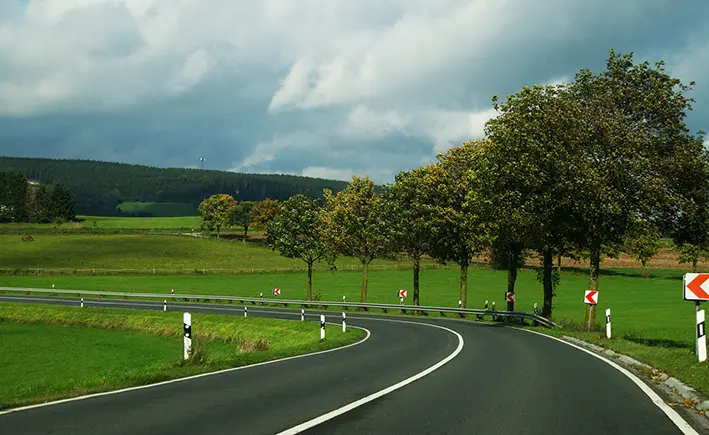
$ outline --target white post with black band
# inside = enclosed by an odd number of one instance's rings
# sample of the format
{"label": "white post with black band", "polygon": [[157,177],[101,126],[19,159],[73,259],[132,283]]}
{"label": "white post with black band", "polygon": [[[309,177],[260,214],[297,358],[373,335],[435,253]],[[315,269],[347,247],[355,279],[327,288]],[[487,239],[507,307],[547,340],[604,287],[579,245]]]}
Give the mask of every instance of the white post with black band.
{"label": "white post with black band", "polygon": [[321,326],[320,331],[320,339],[323,340],[325,339],[325,317],[326,316],[322,315],[320,317],[320,322]]}
{"label": "white post with black band", "polygon": [[191,315],[189,312],[185,312],[183,316],[184,338],[184,358],[186,361],[190,357],[192,350],[192,340],[191,319]]}

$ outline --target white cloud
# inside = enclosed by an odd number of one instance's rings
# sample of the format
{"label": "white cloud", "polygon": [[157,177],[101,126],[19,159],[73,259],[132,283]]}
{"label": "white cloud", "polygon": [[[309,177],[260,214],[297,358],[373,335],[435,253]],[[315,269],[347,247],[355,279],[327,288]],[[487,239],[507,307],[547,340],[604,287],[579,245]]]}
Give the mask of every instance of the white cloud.
{"label": "white cloud", "polygon": [[[30,0],[25,8],[17,0],[0,0],[0,121],[9,118],[0,137],[27,137],[18,120],[73,116],[64,137],[55,139],[56,131],[32,130],[41,140],[16,141],[17,155],[34,146],[36,155],[72,155],[77,150],[94,152],[86,158],[153,156],[134,162],[155,164],[160,155],[185,156],[183,165],[193,164],[198,153],[223,168],[290,173],[331,174],[340,178],[367,171],[384,182],[399,171],[431,160],[437,152],[483,134],[484,123],[496,114],[489,108],[492,94],[503,96],[529,84],[567,82],[580,67],[601,66],[609,48],[661,56],[676,53],[668,62],[681,76],[698,79],[705,75],[709,61],[703,17],[709,8],[699,4],[679,7],[670,0],[652,0],[653,7],[638,7],[649,0],[583,0],[571,3],[560,0],[357,0]],[[88,130],[96,145],[75,145],[67,138],[85,137]],[[123,152],[121,147],[137,142],[154,145]],[[88,118],[101,115],[102,128]]]}

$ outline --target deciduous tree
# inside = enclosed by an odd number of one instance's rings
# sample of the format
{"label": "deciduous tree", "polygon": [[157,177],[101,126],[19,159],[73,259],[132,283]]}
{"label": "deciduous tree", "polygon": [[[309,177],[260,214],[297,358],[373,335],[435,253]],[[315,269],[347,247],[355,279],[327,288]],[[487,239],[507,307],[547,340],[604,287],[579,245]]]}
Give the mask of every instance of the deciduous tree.
{"label": "deciduous tree", "polygon": [[199,205],[198,210],[202,219],[202,227],[209,230],[216,229],[217,234],[217,238],[219,238],[221,228],[228,225],[230,221],[237,204],[233,197],[227,194],[215,194],[206,199]]}
{"label": "deciduous tree", "polygon": [[329,254],[323,239],[321,209],[318,205],[316,200],[299,194],[292,197],[282,203],[279,213],[268,224],[266,232],[266,242],[273,249],[278,251],[280,255],[289,258],[299,258],[307,264],[308,281],[307,288],[307,300],[312,300],[312,272],[314,263],[326,258],[331,263],[335,258]]}
{"label": "deciduous tree", "polygon": [[248,235],[248,231],[252,221],[252,210],[256,203],[251,201],[243,201],[238,203],[232,215],[230,223],[233,225],[240,225],[243,229],[243,242],[245,243],[247,239]]}
{"label": "deciduous tree", "polygon": [[330,251],[337,254],[355,257],[359,259],[362,265],[362,275],[361,302],[366,302],[368,285],[368,268],[373,259],[385,257],[390,253],[392,230],[384,218],[385,212],[382,198],[375,193],[374,183],[367,177],[360,178],[355,176],[345,189],[335,195],[328,189],[324,190],[323,233],[324,239]]}

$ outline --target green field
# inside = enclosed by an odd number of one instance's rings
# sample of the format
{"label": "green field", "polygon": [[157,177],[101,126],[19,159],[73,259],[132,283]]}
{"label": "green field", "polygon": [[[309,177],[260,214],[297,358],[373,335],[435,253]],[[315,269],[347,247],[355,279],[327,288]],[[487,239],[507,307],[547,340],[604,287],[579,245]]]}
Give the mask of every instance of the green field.
{"label": "green field", "polygon": [[[179,272],[205,269],[238,272],[252,272],[279,269],[302,269],[306,264],[300,260],[284,258],[264,247],[224,240],[215,240],[196,237],[141,234],[127,235],[104,234],[88,235],[39,235],[34,236],[34,242],[24,242],[20,237],[9,235],[0,235],[0,269],[67,269],[62,273],[68,273],[74,269],[125,269],[147,271],[163,269]],[[360,264],[358,260],[344,257],[337,260],[338,267],[355,267]],[[373,266],[393,266],[398,263],[392,261],[374,261]],[[318,270],[328,270],[328,264],[316,264]]]}
{"label": "green field", "polygon": [[154,382],[331,348],[355,342],[365,337],[361,330],[351,329],[345,334],[336,326],[327,325],[327,340],[319,342],[319,323],[201,314],[193,314],[193,347],[201,359],[185,364],[182,359],[182,313],[46,306],[25,304],[2,303],[0,313],[0,333],[3,337],[3,350],[0,355],[0,409],[33,403]]}
{"label": "green field", "polygon": [[77,216],[77,222],[69,222],[58,225],[51,223],[40,224],[36,223],[0,223],[0,233],[7,234],[31,234],[35,232],[48,233],[59,232],[63,233],[70,232],[80,233],[107,230],[120,230],[125,233],[133,230],[172,229],[190,230],[200,231],[201,218],[197,216],[167,217],[123,217],[101,216]]}
{"label": "green field", "polygon": [[192,216],[197,216],[197,209],[192,204],[186,203],[152,202],[125,202],[120,204],[116,208],[116,210],[123,213],[148,213],[155,217],[169,217]]}

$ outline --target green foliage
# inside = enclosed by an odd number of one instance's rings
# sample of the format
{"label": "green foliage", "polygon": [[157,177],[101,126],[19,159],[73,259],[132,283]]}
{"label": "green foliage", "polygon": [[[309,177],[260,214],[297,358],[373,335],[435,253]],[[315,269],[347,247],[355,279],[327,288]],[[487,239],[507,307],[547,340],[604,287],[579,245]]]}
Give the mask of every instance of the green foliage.
{"label": "green foliage", "polygon": [[369,264],[376,258],[389,257],[393,232],[385,218],[386,214],[385,203],[380,195],[375,194],[374,183],[368,178],[360,178],[355,176],[344,190],[334,195],[327,189],[324,193],[324,209],[322,214],[323,228],[322,232],[324,241],[331,253],[355,257],[359,259],[363,267],[361,302],[366,302],[367,294],[367,273]]}
{"label": "green foliage", "polygon": [[688,243],[686,243],[680,246],[679,264],[690,263],[692,266],[692,272],[697,272],[697,263],[700,261],[704,261],[709,260],[709,252],[706,248]]}
{"label": "green foliage", "polygon": [[623,250],[627,253],[632,255],[641,263],[642,269],[642,275],[646,277],[646,266],[648,261],[657,254],[661,246],[660,240],[661,235],[658,229],[653,225],[644,221],[641,221],[636,223],[626,236],[623,245]]}
{"label": "green foliage", "polygon": [[296,195],[282,203],[279,213],[268,224],[266,234],[266,242],[273,250],[277,250],[280,255],[289,258],[298,258],[305,262],[308,268],[308,277],[307,300],[312,300],[312,268],[314,263],[323,259],[327,258],[329,263],[334,263],[334,257],[328,252],[322,236],[322,226],[321,211],[316,201],[303,195]]}
{"label": "green foliage", "polygon": [[211,230],[216,229],[218,238],[222,227],[228,226],[231,221],[233,212],[236,208],[236,202],[232,196],[225,194],[216,194],[203,201],[199,206],[198,210],[202,219],[202,228]]}
{"label": "green foliage", "polygon": [[7,169],[19,172],[44,184],[63,183],[73,193],[78,214],[108,216],[116,215],[116,207],[123,203],[130,202],[187,203],[195,209],[202,200],[214,194],[229,193],[238,201],[258,201],[267,197],[282,200],[299,193],[312,197],[321,197],[324,187],[337,192],[346,186],[347,182],[288,175],[262,174],[242,174],[226,171],[174,168],[162,168],[95,161],[0,157],[0,172]]}
{"label": "green foliage", "polygon": [[58,225],[75,219],[74,204],[69,190],[63,184],[56,184],[50,191],[43,185],[38,186],[36,182],[30,183],[23,174],[8,171],[0,173],[0,223],[12,222],[17,223],[45,223],[52,222]]}
{"label": "green foliage", "polygon": [[252,211],[256,203],[252,201],[243,201],[238,203],[231,217],[230,224],[240,226],[243,228],[244,242],[245,242],[248,235],[248,231],[252,221]]}
{"label": "green foliage", "polygon": [[64,185],[56,184],[51,191],[50,200],[51,205],[50,208],[50,215],[53,221],[57,221],[57,220],[65,222],[74,220],[76,216],[73,202],[69,190]]}
{"label": "green foliage", "polygon": [[278,215],[280,208],[280,202],[277,200],[273,200],[269,198],[265,198],[265,199],[254,204],[251,208],[251,221],[254,227],[261,229],[266,229],[270,221],[274,219]]}

